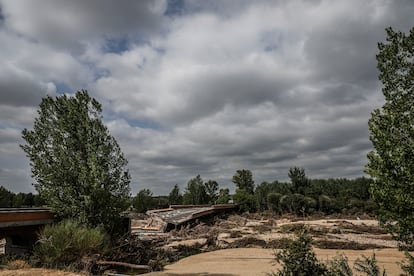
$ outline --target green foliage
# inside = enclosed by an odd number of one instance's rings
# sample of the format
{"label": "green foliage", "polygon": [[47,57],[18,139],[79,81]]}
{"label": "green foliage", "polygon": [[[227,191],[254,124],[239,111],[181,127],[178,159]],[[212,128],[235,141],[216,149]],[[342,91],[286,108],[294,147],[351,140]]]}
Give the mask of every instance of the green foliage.
{"label": "green foliage", "polygon": [[373,197],[380,209],[378,219],[384,224],[397,240],[409,246],[414,246],[414,160],[413,156],[414,150],[414,39],[414,27],[408,35],[401,32],[396,32],[387,27],[387,42],[378,44],[379,52],[377,56],[377,62],[380,73],[379,78],[383,84],[382,92],[385,97],[385,104],[379,109],[374,110],[369,121],[370,139],[375,149],[368,154],[369,162],[366,167],[366,172],[373,177],[375,181],[371,190]]}
{"label": "green foliage", "polygon": [[328,270],[326,265],[318,261],[315,254],[312,249],[312,239],[305,227],[297,236],[295,240],[291,242],[287,248],[280,251],[275,255],[275,260],[283,265],[284,267],[271,275],[280,276],[316,276],[327,275]]}
{"label": "green foliage", "polygon": [[404,274],[400,274],[403,276],[414,276],[414,258],[410,253],[406,251],[405,253],[406,259],[401,265],[402,270],[404,271]]}
{"label": "green foliage", "polygon": [[183,197],[177,184],[175,184],[168,197],[169,204],[172,205],[181,205],[183,202]]}
{"label": "green foliage", "polygon": [[230,192],[228,188],[223,188],[219,190],[219,192],[217,200],[217,204],[228,204],[230,199],[231,199],[230,194]]}
{"label": "green foliage", "polygon": [[23,137],[27,144],[21,146],[30,160],[33,176],[37,182],[34,186],[40,195],[59,218],[77,218],[83,223],[93,226],[103,225],[110,231],[117,227],[120,217],[120,213],[128,207],[130,177],[126,167],[127,163],[116,140],[110,135],[108,130],[102,122],[102,109],[99,103],[88,95],[87,91],[83,90],[76,93],[74,97],[63,95],[55,98],[49,97],[43,98],[38,111],[38,116],[35,120],[33,130],[23,130]]}
{"label": "green foliage", "polygon": [[40,197],[31,193],[18,193],[16,194],[8,190],[2,186],[0,186],[0,208],[15,207],[24,207],[41,206],[43,203],[39,201]]}
{"label": "green foliage", "polygon": [[254,193],[256,198],[257,208],[260,211],[266,210],[271,208],[268,203],[268,194],[271,193],[271,184],[270,184],[267,182],[263,182],[257,186]]}
{"label": "green foliage", "polygon": [[269,209],[275,212],[279,212],[280,210],[280,200],[282,196],[280,193],[269,193],[267,196],[267,205]]}
{"label": "green foliage", "polygon": [[194,178],[189,180],[187,184],[186,190],[183,196],[183,203],[186,204],[198,205],[203,204],[207,204],[209,200],[204,183],[200,175],[198,175]]}
{"label": "green foliage", "polygon": [[333,212],[336,208],[336,200],[326,195],[320,195],[318,199],[319,210],[328,214]]}
{"label": "green foliage", "polygon": [[381,276],[386,276],[386,272],[385,269],[381,275],[375,256],[375,254],[374,254],[370,257],[362,256],[362,260],[358,258],[354,263],[354,267],[356,271],[365,273],[368,276],[378,276],[383,275]]}
{"label": "green foliage", "polygon": [[134,208],[137,212],[144,213],[148,210],[152,209],[155,207],[155,203],[153,199],[153,193],[148,189],[141,189],[137,194],[132,200],[132,204]]}
{"label": "green foliage", "polygon": [[235,175],[233,177],[232,182],[236,185],[238,189],[243,190],[251,194],[255,193],[254,192],[254,183],[252,175],[252,173],[250,170],[246,170],[242,169],[244,170],[237,170]]}
{"label": "green foliage", "polygon": [[345,255],[341,254],[338,254],[330,260],[328,262],[328,271],[327,275],[332,276],[352,276],[353,274],[352,270],[349,265],[348,263],[348,259]]}
{"label": "green foliage", "polygon": [[239,189],[237,189],[236,192],[233,197],[234,202],[239,205],[239,207],[240,211],[245,212],[252,212],[256,211],[256,200],[253,194],[245,190]]}
{"label": "green foliage", "polygon": [[0,186],[0,208],[11,207],[12,207],[12,205],[14,194],[2,186]]}
{"label": "green foliage", "polygon": [[[353,274],[352,270],[349,265],[347,257],[343,255],[337,255],[325,264],[318,261],[312,248],[312,239],[306,227],[302,227],[296,235],[295,240],[291,241],[287,248],[282,250],[275,254],[276,263],[277,262],[283,265],[282,269],[272,273],[269,275],[278,276],[310,276],[314,275],[337,276],[352,276]],[[385,270],[381,273],[374,255],[373,253],[372,257],[365,257],[364,255],[362,260],[358,258],[354,263],[354,267],[356,271],[361,272],[368,276],[385,276],[386,274]],[[407,273],[412,273],[414,258],[408,254],[410,263],[405,271],[412,271]],[[405,274],[409,276],[413,274]]]}
{"label": "green foliage", "polygon": [[310,186],[310,182],[308,178],[306,176],[304,168],[294,167],[289,169],[289,171],[288,175],[291,180],[293,187],[293,193],[298,193],[303,194],[305,193],[307,188]]}
{"label": "green foliage", "polygon": [[105,234],[98,228],[88,228],[73,220],[65,220],[56,224],[50,225],[46,225],[41,231],[39,235],[39,240],[34,249],[34,257],[43,265],[49,267],[59,267],[76,266],[84,256],[101,253],[105,246],[106,240]]}
{"label": "green foliage", "polygon": [[218,189],[218,184],[217,182],[213,180],[209,180],[203,185],[205,185],[205,189],[208,197],[209,204],[215,204],[218,198],[218,193],[217,195]]}

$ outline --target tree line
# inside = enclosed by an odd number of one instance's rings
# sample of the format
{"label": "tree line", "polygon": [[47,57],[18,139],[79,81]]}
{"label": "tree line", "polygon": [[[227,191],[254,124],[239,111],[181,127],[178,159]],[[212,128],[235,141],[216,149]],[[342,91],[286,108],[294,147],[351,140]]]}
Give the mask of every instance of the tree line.
{"label": "tree line", "polygon": [[372,179],[362,177],[354,179],[341,178],[337,179],[311,179],[307,177],[303,168],[293,167],[288,172],[290,182],[281,182],[276,180],[272,182],[263,182],[256,186],[250,169],[237,170],[232,179],[236,189],[234,194],[230,194],[229,188],[220,188],[215,180],[203,181],[200,174],[189,180],[182,193],[177,183],[172,189],[168,196],[156,196],[148,189],[140,190],[132,201],[135,211],[144,212],[149,209],[165,207],[169,205],[190,204],[196,205],[211,204],[223,204],[231,202],[238,204],[241,211],[250,212],[270,210],[278,214],[291,213],[298,215],[308,215],[316,213],[325,214],[339,213],[348,214],[356,214],[363,213],[374,214],[377,209],[376,204],[372,201],[369,190],[373,182]]}
{"label": "tree line", "polygon": [[44,203],[44,202],[38,194],[28,193],[24,193],[20,192],[18,193],[14,193],[2,186],[0,186],[0,208],[9,208],[14,207],[12,208],[29,207],[39,207],[45,204]]}

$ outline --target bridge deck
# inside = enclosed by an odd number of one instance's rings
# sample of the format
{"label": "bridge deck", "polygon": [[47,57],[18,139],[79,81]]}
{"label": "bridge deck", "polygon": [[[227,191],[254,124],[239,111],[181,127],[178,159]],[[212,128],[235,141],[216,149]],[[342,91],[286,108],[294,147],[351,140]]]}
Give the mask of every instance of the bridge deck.
{"label": "bridge deck", "polygon": [[47,224],[52,222],[54,217],[52,212],[46,208],[0,208],[0,228],[4,228],[20,226],[36,225],[43,224]]}

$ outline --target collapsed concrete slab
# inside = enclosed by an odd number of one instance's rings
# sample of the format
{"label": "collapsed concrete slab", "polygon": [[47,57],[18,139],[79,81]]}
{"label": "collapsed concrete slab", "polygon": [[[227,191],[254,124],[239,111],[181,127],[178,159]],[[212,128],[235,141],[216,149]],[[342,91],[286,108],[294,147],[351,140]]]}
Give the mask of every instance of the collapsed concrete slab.
{"label": "collapsed concrete slab", "polygon": [[159,237],[169,230],[197,219],[200,219],[207,216],[221,213],[235,209],[237,205],[231,204],[222,204],[218,205],[172,205],[168,208],[162,209],[151,210],[146,213],[151,217],[145,220],[136,220],[131,223],[131,233],[145,237],[155,236]]}

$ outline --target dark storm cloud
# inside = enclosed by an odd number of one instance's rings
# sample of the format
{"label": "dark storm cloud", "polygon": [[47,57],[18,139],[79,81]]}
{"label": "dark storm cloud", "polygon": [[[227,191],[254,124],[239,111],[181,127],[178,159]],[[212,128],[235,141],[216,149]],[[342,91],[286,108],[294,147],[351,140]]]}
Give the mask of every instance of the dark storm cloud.
{"label": "dark storm cloud", "polygon": [[23,181],[13,174],[7,160],[20,160],[12,166],[29,171],[16,147],[12,147],[13,140],[18,144],[21,128],[31,126],[37,101],[49,91],[54,92],[57,87],[86,87],[103,104],[106,123],[128,159],[134,193],[148,187],[156,194],[167,194],[176,183],[183,188],[189,179],[200,173],[204,180],[215,179],[223,186],[235,188],[230,179],[237,169],[252,169],[256,182],[288,179],[288,169],[293,166],[303,166],[310,177],[362,177],[367,152],[371,150],[367,122],[373,109],[382,105],[381,85],[378,81],[375,56],[378,42],[385,39],[385,28],[389,26],[406,32],[414,23],[414,2],[381,0],[363,1],[168,1],[117,1],[59,1],[45,0],[41,1],[0,1],[4,20],[0,28],[0,57],[5,64],[0,71],[0,141],[2,181]]}
{"label": "dark storm cloud", "polygon": [[[37,81],[23,72],[17,72],[11,68],[4,67],[0,69],[0,88],[1,102],[3,105],[16,106],[37,106],[48,91],[48,87],[44,85],[43,86]],[[53,93],[55,91],[49,91],[49,93]]]}
{"label": "dark storm cloud", "polygon": [[91,39],[121,37],[127,35],[134,35],[147,36],[154,32],[158,31],[162,24],[162,16],[166,8],[166,2],[162,0],[158,0],[154,1],[150,0],[136,1],[130,0],[122,1],[122,4],[117,1],[105,0],[97,0],[87,1],[77,0],[71,1],[57,0],[43,0],[41,1],[2,1],[5,18],[5,23],[7,27],[19,33],[37,41],[51,43],[59,47],[68,47],[75,46],[79,43],[85,42]]}

